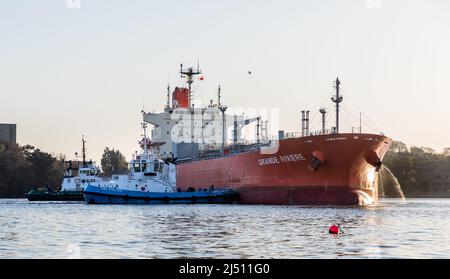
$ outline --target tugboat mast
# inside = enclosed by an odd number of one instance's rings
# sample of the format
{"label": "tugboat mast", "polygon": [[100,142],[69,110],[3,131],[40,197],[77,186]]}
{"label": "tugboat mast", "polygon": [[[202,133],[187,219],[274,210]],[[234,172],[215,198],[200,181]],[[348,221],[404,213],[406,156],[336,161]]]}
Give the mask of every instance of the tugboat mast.
{"label": "tugboat mast", "polygon": [[86,151],[85,144],[86,142],[84,138],[84,135],[82,135],[82,159],[83,167],[87,166],[86,165]]}
{"label": "tugboat mast", "polygon": [[339,133],[339,105],[343,100],[343,96],[340,96],[339,94],[340,86],[340,82],[338,78],[337,77],[335,84],[336,91],[336,95],[331,98],[331,99],[336,105],[336,133]]}
{"label": "tugboat mast", "polygon": [[[143,134],[144,138],[143,140],[144,148],[144,155],[146,160],[147,158],[147,124],[144,120],[142,123]],[[144,119],[145,119],[145,113],[143,109],[142,114]],[[141,157],[141,162],[142,160],[142,155]]]}
{"label": "tugboat mast", "polygon": [[187,81],[188,85],[189,97],[189,107],[193,107],[193,97],[192,90],[191,86],[194,81],[193,78],[196,75],[198,75],[202,73],[200,69],[199,68],[199,64],[197,64],[197,69],[195,69],[192,67],[187,68],[183,68],[183,64],[181,64],[180,67],[180,74],[183,75],[187,76],[188,80]]}
{"label": "tugboat mast", "polygon": [[[140,165],[139,163],[140,168],[140,172],[146,171],[145,170],[143,167],[143,163],[144,159],[146,161],[148,160],[147,149],[147,125],[144,120],[142,123],[143,135],[144,138],[143,141],[144,148],[143,146],[144,151],[142,155],[141,155],[139,159]],[[143,113],[144,115],[144,112]]]}

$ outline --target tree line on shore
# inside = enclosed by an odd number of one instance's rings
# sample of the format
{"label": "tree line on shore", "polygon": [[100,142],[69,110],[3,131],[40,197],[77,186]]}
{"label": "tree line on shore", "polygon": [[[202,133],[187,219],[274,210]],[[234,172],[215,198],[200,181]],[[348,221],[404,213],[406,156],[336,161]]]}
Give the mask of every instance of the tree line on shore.
{"label": "tree line on shore", "polygon": [[[426,147],[412,147],[408,148],[406,144],[402,142],[396,141],[391,146],[383,161],[384,165],[388,167],[395,176],[399,183],[406,197],[450,197],[450,154],[447,149],[442,153],[436,153],[433,149]],[[388,187],[387,195],[391,193],[393,187]]]}
{"label": "tree line on shore", "polygon": [[[24,197],[24,194],[33,189],[48,187],[54,190],[58,190],[61,184],[64,172],[66,159],[64,155],[52,155],[30,145],[21,146],[13,143],[0,143],[0,198],[11,198]],[[450,197],[450,154],[443,153],[439,154],[429,148],[409,147],[401,142],[394,142],[384,159],[384,165],[389,168],[398,180],[406,197],[435,196]],[[106,147],[101,158],[102,175],[108,177],[114,174],[128,173],[128,165],[124,156],[120,151]],[[386,177],[382,177],[382,182],[386,196],[394,196],[393,187],[388,186],[394,182]]]}
{"label": "tree line on shore", "polygon": [[[56,155],[50,154],[32,146],[28,145],[21,146],[17,144],[13,143],[0,142],[0,198],[22,198],[29,190],[47,187],[53,190],[58,190],[61,185],[67,161],[65,155]],[[101,161],[102,175],[106,177],[116,174],[122,174],[128,172],[128,165],[123,155],[117,150],[105,148]]]}

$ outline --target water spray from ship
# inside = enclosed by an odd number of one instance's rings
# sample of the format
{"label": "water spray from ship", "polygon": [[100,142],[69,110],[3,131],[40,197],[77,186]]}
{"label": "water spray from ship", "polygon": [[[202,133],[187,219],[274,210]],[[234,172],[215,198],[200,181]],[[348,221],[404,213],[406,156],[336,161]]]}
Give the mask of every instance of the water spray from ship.
{"label": "water spray from ship", "polygon": [[379,175],[380,173],[380,181],[379,185],[380,189],[380,196],[382,197],[386,197],[386,192],[389,192],[389,194],[393,193],[396,195],[394,196],[389,195],[389,197],[393,197],[400,198],[404,201],[405,200],[405,196],[401,188],[401,186],[398,180],[389,168],[384,165],[383,165],[380,170]]}

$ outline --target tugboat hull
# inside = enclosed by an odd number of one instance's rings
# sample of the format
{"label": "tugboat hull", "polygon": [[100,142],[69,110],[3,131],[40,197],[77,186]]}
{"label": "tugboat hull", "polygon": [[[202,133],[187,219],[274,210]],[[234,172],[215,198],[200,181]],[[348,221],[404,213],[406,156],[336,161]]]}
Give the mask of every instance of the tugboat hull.
{"label": "tugboat hull", "polygon": [[238,193],[235,191],[230,189],[218,190],[209,190],[193,192],[178,192],[168,193],[144,192],[116,189],[92,186],[88,186],[83,192],[85,199],[88,204],[230,204],[238,201]]}
{"label": "tugboat hull", "polygon": [[55,192],[43,191],[33,190],[26,194],[26,198],[30,201],[85,201],[84,197],[81,191],[67,191]]}

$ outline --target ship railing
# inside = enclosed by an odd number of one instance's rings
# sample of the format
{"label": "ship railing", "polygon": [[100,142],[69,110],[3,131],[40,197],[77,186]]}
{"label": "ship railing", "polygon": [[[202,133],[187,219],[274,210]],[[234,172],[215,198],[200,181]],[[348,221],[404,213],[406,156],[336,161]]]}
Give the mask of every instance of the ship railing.
{"label": "ship railing", "polygon": [[302,137],[302,133],[296,132],[287,132],[286,134],[285,132],[284,138],[288,139],[291,138],[297,138]]}
{"label": "ship railing", "polygon": [[269,146],[271,143],[271,141],[265,141],[263,142],[246,145],[242,144],[243,145],[239,145],[227,146],[226,149],[225,154],[222,154],[222,152],[220,149],[212,150],[206,152],[202,152],[198,155],[183,161],[200,160],[206,160],[218,158],[230,157],[235,155],[240,154],[257,151],[258,150],[262,147],[265,146]]}
{"label": "ship railing", "polygon": [[330,134],[336,134],[336,130],[334,128],[332,129],[326,129],[325,131],[321,130],[317,130],[309,133],[309,136],[327,135]]}
{"label": "ship railing", "polygon": [[336,133],[335,129],[326,129],[325,131],[321,130],[318,130],[306,133],[307,134],[304,134],[300,132],[289,132],[285,134],[285,138],[287,139],[292,138],[296,138],[313,136],[326,135],[332,134],[336,134]]}
{"label": "ship railing", "polygon": [[[325,131],[319,130],[311,132],[309,132],[305,135],[300,132],[291,132],[285,133],[284,137],[285,139],[296,138],[306,137],[324,135],[330,135],[337,134],[335,129],[331,129],[326,129]],[[359,134],[363,134],[363,133],[359,127],[353,127],[351,131],[352,132],[341,132],[344,133]],[[384,133],[380,132],[378,132],[374,134],[376,134],[384,136]]]}

